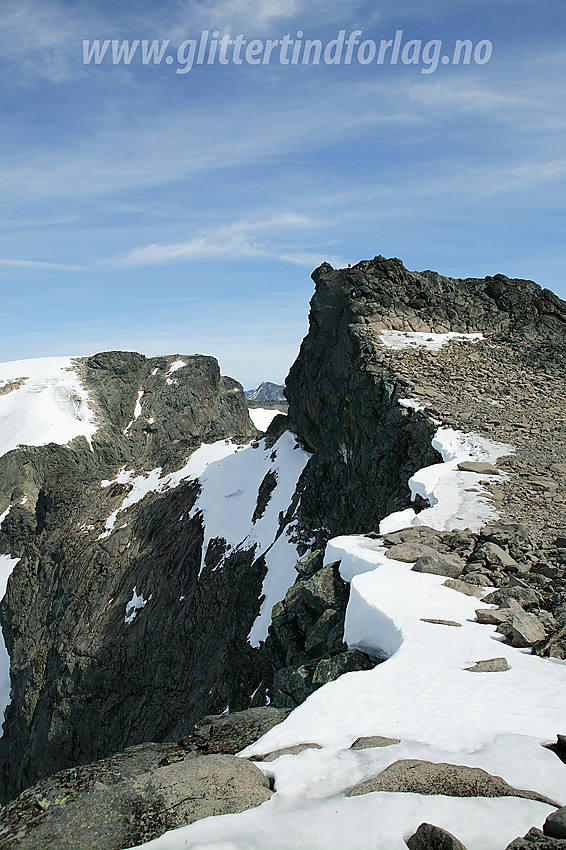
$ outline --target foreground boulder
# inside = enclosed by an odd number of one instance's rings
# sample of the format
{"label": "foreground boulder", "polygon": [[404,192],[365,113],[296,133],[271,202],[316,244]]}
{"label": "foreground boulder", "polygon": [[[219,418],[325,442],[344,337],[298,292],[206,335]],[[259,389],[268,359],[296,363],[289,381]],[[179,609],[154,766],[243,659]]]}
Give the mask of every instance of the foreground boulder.
{"label": "foreground boulder", "polygon": [[269,781],[255,765],[246,760],[223,754],[204,756],[186,752],[176,745],[145,744],[128,750],[102,762],[61,772],[25,791],[15,800],[2,809],[0,816],[0,846],[5,850],[54,850],[121,850],[153,839],[167,831],[209,816],[240,812],[259,805],[271,797]]}

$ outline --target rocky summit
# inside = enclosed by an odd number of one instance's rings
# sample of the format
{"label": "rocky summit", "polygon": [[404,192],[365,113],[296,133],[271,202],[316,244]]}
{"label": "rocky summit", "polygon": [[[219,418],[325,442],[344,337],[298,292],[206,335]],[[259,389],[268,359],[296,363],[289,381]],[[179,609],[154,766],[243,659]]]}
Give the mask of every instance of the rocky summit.
{"label": "rocky summit", "polygon": [[[77,436],[12,445],[0,458],[0,552],[12,570],[0,611],[12,682],[0,744],[4,807],[0,815],[0,844],[9,847],[127,848],[182,827],[151,847],[343,847],[503,849],[565,847],[566,764],[561,690],[566,678],[566,303],[533,282],[506,278],[457,279],[406,270],[401,261],[379,256],[346,269],[317,268],[307,334],[285,384],[288,415],[277,415],[262,438],[248,416],[248,406],[281,405],[277,386],[266,383],[247,394],[208,357],[175,355],[150,359],[131,352],[108,352],[71,361],[75,384],[64,409],[76,420],[79,391],[93,427]],[[33,386],[24,364],[0,386],[0,400],[18,400]],[[61,378],[42,378],[36,392],[49,390],[61,408]]]}

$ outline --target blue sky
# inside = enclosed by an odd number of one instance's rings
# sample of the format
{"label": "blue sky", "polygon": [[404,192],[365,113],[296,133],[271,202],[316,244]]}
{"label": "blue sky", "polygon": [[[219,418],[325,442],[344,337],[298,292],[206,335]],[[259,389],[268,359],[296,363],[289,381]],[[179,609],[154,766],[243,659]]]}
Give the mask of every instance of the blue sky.
{"label": "blue sky", "polygon": [[[3,0],[0,9],[0,126],[0,360],[125,348],[147,353],[204,353],[217,355],[223,370],[251,388],[264,379],[282,382],[306,330],[312,271],[325,258],[337,266],[382,254],[400,257],[409,269],[433,269],[456,278],[500,273],[532,279],[566,297],[565,192],[566,158],[566,8],[560,0],[389,0],[379,3],[313,0],[167,0],[112,3],[108,0]],[[455,39],[491,40],[494,55],[484,65],[440,65],[434,73],[422,74],[422,65],[351,65],[207,64],[177,75],[175,65],[83,64],[82,39],[169,39],[173,48],[205,30],[265,40],[303,31],[306,38],[328,41],[356,29],[377,42],[403,30],[403,41],[440,39],[452,49]]]}

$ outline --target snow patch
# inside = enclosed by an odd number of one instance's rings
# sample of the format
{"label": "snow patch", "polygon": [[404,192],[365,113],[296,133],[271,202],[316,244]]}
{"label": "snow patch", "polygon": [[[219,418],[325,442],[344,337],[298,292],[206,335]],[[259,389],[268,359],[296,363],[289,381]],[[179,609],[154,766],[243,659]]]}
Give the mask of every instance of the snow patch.
{"label": "snow patch", "polygon": [[398,403],[401,406],[407,409],[420,410],[425,409],[428,405],[416,399],[406,398],[408,399],[400,399]]}
{"label": "snow patch", "polygon": [[134,586],[131,600],[126,605],[124,620],[127,625],[131,625],[136,616],[138,611],[144,608],[152,598],[151,594],[147,600],[141,594],[137,595],[137,586]]}
{"label": "snow patch", "polygon": [[184,360],[178,360],[171,363],[169,367],[166,374],[166,383],[171,385],[175,382],[171,379],[171,375],[188,364]]}
{"label": "snow patch", "polygon": [[142,412],[141,400],[144,394],[144,390],[139,390],[138,393],[134,409],[133,418],[128,424],[123,431],[125,435],[129,433],[131,427],[137,419],[138,419]]}
{"label": "snow patch", "polygon": [[454,332],[444,333],[412,332],[404,331],[384,330],[380,332],[381,342],[387,347],[394,350],[400,350],[411,347],[424,347],[432,352],[436,352],[444,345],[454,339],[476,342],[484,338],[483,333],[458,333]]}

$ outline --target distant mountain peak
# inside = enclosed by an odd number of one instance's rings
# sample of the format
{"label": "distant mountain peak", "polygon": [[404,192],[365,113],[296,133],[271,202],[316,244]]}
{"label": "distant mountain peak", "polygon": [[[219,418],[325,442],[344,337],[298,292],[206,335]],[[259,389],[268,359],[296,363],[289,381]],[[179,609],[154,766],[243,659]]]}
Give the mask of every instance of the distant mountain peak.
{"label": "distant mountain peak", "polygon": [[286,400],[283,394],[284,385],[280,385],[267,381],[262,383],[255,389],[245,391],[245,395],[248,401],[256,403],[270,401],[278,401],[285,402]]}

